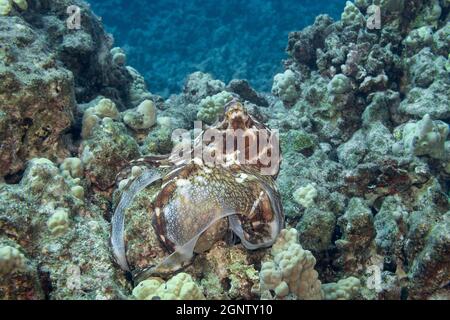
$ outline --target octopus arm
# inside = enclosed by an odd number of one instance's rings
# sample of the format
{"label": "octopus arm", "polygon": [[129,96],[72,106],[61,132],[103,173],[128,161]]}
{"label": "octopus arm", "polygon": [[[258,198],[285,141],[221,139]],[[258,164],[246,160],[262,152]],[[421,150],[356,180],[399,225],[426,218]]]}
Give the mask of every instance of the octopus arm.
{"label": "octopus arm", "polygon": [[245,231],[242,226],[242,223],[238,214],[228,217],[230,225],[233,232],[240,238],[243,245],[249,250],[254,250],[271,246],[276,240],[281,230],[284,226],[284,216],[282,208],[279,200],[279,196],[264,180],[259,180],[261,187],[269,198],[271,209],[273,216],[271,221],[260,222],[268,224],[269,234],[265,236],[262,236],[260,240],[256,242],[248,241],[245,235]]}
{"label": "octopus arm", "polygon": [[117,207],[116,208],[111,221],[112,227],[111,243],[114,256],[116,261],[123,270],[130,271],[126,257],[124,235],[124,216],[126,208],[128,207],[133,200],[135,195],[145,188],[161,178],[161,176],[156,170],[146,170],[137,178],[133,181],[128,190],[124,191]]}
{"label": "octopus arm", "polygon": [[202,227],[197,234],[184,243],[180,243],[176,244],[175,251],[173,252],[157,265],[153,267],[148,268],[140,273],[136,275],[135,279],[144,279],[152,275],[157,274],[166,274],[171,273],[175,270],[178,270],[184,267],[191,261],[194,254],[194,249],[197,242],[200,236],[217,222],[224,218],[232,216],[238,214],[234,211],[229,209],[225,209],[220,215],[216,215],[212,217],[209,221],[205,222]]}

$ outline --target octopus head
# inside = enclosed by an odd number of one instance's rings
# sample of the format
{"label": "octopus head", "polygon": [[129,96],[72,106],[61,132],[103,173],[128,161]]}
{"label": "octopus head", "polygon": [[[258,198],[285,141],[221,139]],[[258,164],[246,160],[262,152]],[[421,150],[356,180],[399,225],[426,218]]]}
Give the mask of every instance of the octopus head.
{"label": "octopus head", "polygon": [[225,112],[224,119],[222,123],[226,129],[231,129],[235,130],[240,129],[248,129],[251,125],[252,119],[248,114],[246,109],[238,99],[235,98],[225,105]]}

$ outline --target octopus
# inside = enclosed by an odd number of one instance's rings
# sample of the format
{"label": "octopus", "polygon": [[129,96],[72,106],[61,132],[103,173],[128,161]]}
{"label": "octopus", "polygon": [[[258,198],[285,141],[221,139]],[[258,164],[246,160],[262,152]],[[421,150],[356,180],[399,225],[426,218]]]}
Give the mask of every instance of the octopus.
{"label": "octopus", "polygon": [[[112,217],[112,234],[111,238],[112,250],[116,261],[121,268],[132,273],[134,279],[143,279],[155,274],[170,274],[186,266],[192,261],[194,254],[205,252],[217,241],[226,239],[230,243],[240,242],[248,250],[271,247],[284,225],[284,215],[278,190],[275,181],[279,171],[280,157],[269,158],[279,146],[276,140],[271,140],[271,131],[252,117],[246,110],[237,97],[225,106],[224,116],[209,129],[215,130],[215,138],[205,144],[204,131],[196,138],[190,152],[190,157],[180,157],[177,152],[162,156],[148,156],[130,163],[129,167],[118,175],[118,180],[130,175],[131,168],[141,168],[137,177],[125,181],[119,202]],[[161,261],[145,266],[131,266],[127,258],[127,247],[124,233],[126,221],[125,212],[136,196],[146,188],[153,188],[152,198],[148,202],[146,213],[154,233],[166,255]],[[201,142],[208,154],[216,157],[213,166],[196,156],[194,150]],[[231,136],[231,143],[220,143],[218,137],[229,138],[230,132],[243,132],[244,141],[239,145],[238,136]],[[261,173],[270,166],[271,170]]]}

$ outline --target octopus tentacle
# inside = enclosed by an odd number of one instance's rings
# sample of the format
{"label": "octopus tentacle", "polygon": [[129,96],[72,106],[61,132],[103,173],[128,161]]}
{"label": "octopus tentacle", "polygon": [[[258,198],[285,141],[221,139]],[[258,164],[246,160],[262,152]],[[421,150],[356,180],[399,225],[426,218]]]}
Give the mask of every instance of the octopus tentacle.
{"label": "octopus tentacle", "polygon": [[131,161],[116,175],[115,184],[119,185],[120,181],[125,179],[130,176],[133,166],[140,166],[145,167],[149,169],[152,169],[160,167],[171,167],[172,163],[170,159],[170,155],[146,155],[141,158]]}
{"label": "octopus tentacle", "polygon": [[[261,134],[257,131],[267,129],[264,125],[258,122],[249,115],[236,96],[232,101],[226,105],[223,119],[212,127],[219,130],[219,135],[227,139],[231,137],[235,150],[229,154],[229,150],[223,145],[210,142],[203,146],[209,152],[227,155],[225,163],[218,161],[216,166],[207,165],[195,156],[194,148],[203,142],[201,134],[195,139],[190,158],[185,158],[175,151],[171,155],[161,156],[148,156],[131,162],[129,170],[135,165],[150,168],[140,177],[127,185],[128,191],[124,192],[113,217],[113,233],[111,241],[116,259],[123,269],[130,270],[126,257],[124,238],[124,212],[133,200],[134,195],[155,181],[160,180],[159,190],[152,199],[152,208],[151,220],[153,237],[159,240],[161,249],[168,254],[162,259],[145,268],[139,267],[131,271],[135,281],[157,274],[165,276],[189,265],[195,253],[201,253],[211,248],[214,242],[232,234],[249,250],[267,247],[273,244],[284,225],[284,216],[280,198],[275,182],[279,166],[269,175],[263,175],[260,170],[266,167],[260,157],[272,155],[272,147],[278,148],[278,142],[272,146],[272,135]],[[239,154],[243,154],[247,161],[241,161]],[[256,145],[258,151],[249,148]],[[268,140],[270,147],[262,139]],[[282,159],[276,158],[278,164]]]}
{"label": "octopus tentacle", "polygon": [[140,271],[134,272],[134,280],[138,282],[142,279],[148,278],[149,276],[170,274],[174,272],[174,270],[179,270],[188,265],[194,256],[194,249],[200,236],[220,220],[224,218],[236,215],[236,212],[229,210],[225,210],[223,213],[215,217],[201,228],[199,232],[187,242],[175,247],[173,252],[157,265],[150,266]]}
{"label": "octopus tentacle", "polygon": [[111,223],[112,225],[112,229],[111,242],[113,253],[117,262],[122,269],[129,271],[130,269],[126,258],[124,238],[124,216],[126,208],[128,207],[133,200],[135,195],[145,188],[161,178],[161,176],[156,170],[145,170],[141,175],[132,182],[128,190],[124,191],[112,217]]}
{"label": "octopus tentacle", "polygon": [[254,196],[251,208],[234,216],[228,217],[229,221],[230,227],[234,234],[239,237],[242,243],[247,249],[252,250],[271,246],[275,241],[279,233],[284,227],[285,222],[283,209],[281,205],[281,199],[274,181],[272,177],[261,175],[253,168],[240,167],[236,169],[239,172],[244,173],[249,177],[246,179],[253,179],[249,187],[252,191]]}

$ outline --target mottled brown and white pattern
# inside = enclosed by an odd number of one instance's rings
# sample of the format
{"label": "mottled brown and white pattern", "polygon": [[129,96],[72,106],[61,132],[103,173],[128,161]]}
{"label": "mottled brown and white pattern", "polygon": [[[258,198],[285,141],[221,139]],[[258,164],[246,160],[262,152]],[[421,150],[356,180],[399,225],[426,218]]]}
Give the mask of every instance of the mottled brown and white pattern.
{"label": "mottled brown and white pattern", "polygon": [[[276,239],[284,224],[284,217],[279,194],[275,184],[275,180],[279,165],[273,175],[262,175],[260,170],[263,165],[259,160],[260,153],[252,164],[233,161],[224,165],[207,166],[198,157],[178,164],[169,156],[151,156],[134,161],[131,166],[140,166],[145,168],[142,174],[126,186],[113,217],[112,244],[116,259],[122,268],[133,272],[136,277],[158,273],[175,271],[188,263],[195,252],[199,253],[209,249],[215,242],[224,238],[230,230],[237,236],[245,247],[250,250],[271,246]],[[147,186],[156,183],[160,184],[159,191],[148,210],[154,230],[161,244],[167,252],[167,258],[157,265],[151,266],[145,270],[136,270],[128,265],[126,255],[126,247],[123,234],[124,226],[124,211],[137,193]],[[224,120],[213,127],[224,134],[230,129],[252,130],[253,133],[266,128],[249,116],[241,103],[236,99],[226,106]]]}

